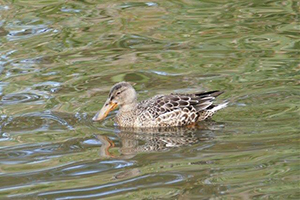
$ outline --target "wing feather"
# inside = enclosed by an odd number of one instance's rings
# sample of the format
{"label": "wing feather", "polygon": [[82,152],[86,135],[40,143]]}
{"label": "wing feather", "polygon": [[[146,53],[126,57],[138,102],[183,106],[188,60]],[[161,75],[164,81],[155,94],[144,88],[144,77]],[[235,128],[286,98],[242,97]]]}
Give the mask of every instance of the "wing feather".
{"label": "wing feather", "polygon": [[205,112],[211,106],[213,106],[213,102],[217,96],[218,96],[224,92],[218,91],[213,91],[209,92],[205,92],[192,94],[178,94],[162,95],[158,95],[141,103],[144,107],[145,115],[150,116],[155,122],[161,126],[181,126],[193,123],[197,121],[201,113]]}

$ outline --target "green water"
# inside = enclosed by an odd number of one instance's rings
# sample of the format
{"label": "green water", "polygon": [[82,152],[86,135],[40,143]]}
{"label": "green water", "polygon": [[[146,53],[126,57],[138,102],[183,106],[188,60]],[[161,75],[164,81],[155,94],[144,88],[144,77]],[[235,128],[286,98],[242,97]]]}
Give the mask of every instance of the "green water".
{"label": "green water", "polygon": [[[277,1],[216,0],[148,1],[106,1],[86,0],[82,1],[48,0],[0,0],[0,199],[185,199],[300,199],[300,182],[299,139],[300,47],[299,2],[295,0]],[[137,132],[119,129],[113,125],[113,112],[104,122],[96,123],[91,121],[92,116],[100,109],[112,85],[123,80],[135,82],[141,100],[157,94],[180,93],[214,90],[225,90],[219,101],[230,100],[229,107],[218,112],[211,121],[200,124],[198,129],[175,128],[170,130]]]}

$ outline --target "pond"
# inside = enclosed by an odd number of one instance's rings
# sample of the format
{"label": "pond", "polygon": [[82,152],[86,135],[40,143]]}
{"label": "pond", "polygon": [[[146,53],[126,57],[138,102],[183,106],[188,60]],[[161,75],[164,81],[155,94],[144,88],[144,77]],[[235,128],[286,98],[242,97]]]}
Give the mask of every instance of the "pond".
{"label": "pond", "polygon": [[[275,1],[217,0],[143,1],[91,0],[77,1],[55,0],[3,0],[0,5],[0,199],[23,199],[230,199],[299,199],[299,119],[300,71],[299,2],[292,0]],[[214,90],[225,91],[216,102],[229,101],[229,106],[219,111],[211,120],[200,123],[198,128],[178,128],[144,131],[123,130],[113,125],[114,110],[103,122],[93,122],[92,117],[102,106],[112,85],[121,81],[134,81],[140,101],[158,94],[185,93]]]}

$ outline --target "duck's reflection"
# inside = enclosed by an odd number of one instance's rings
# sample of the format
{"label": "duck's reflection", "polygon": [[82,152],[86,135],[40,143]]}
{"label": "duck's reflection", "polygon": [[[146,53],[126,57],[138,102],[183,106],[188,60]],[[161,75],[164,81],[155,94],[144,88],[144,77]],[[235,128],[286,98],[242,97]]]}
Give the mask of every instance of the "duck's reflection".
{"label": "duck's reflection", "polygon": [[[170,149],[170,148],[186,146],[196,144],[202,141],[212,140],[216,131],[222,129],[223,125],[219,123],[218,124],[212,121],[209,122],[204,122],[196,126],[188,127],[170,127],[148,128],[118,128],[116,131],[121,144],[119,149],[120,157],[125,158],[130,158],[141,152],[151,152],[166,151]],[[101,135],[97,135],[97,138],[101,141],[102,145],[100,152],[100,157],[118,157],[111,153],[110,149],[115,146],[114,142],[106,136]]]}

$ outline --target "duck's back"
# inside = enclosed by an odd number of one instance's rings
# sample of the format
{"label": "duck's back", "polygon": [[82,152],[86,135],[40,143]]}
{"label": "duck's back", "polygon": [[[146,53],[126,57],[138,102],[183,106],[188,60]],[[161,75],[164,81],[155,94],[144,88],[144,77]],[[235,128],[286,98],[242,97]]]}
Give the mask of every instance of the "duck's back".
{"label": "duck's back", "polygon": [[198,121],[202,121],[211,116],[218,110],[226,106],[227,104],[213,105],[213,100],[223,92],[217,91],[212,91],[210,92],[190,94],[181,94],[159,95],[143,101],[138,104],[135,111],[135,115],[134,126],[139,127],[158,127],[179,126],[183,126],[195,123]]}

